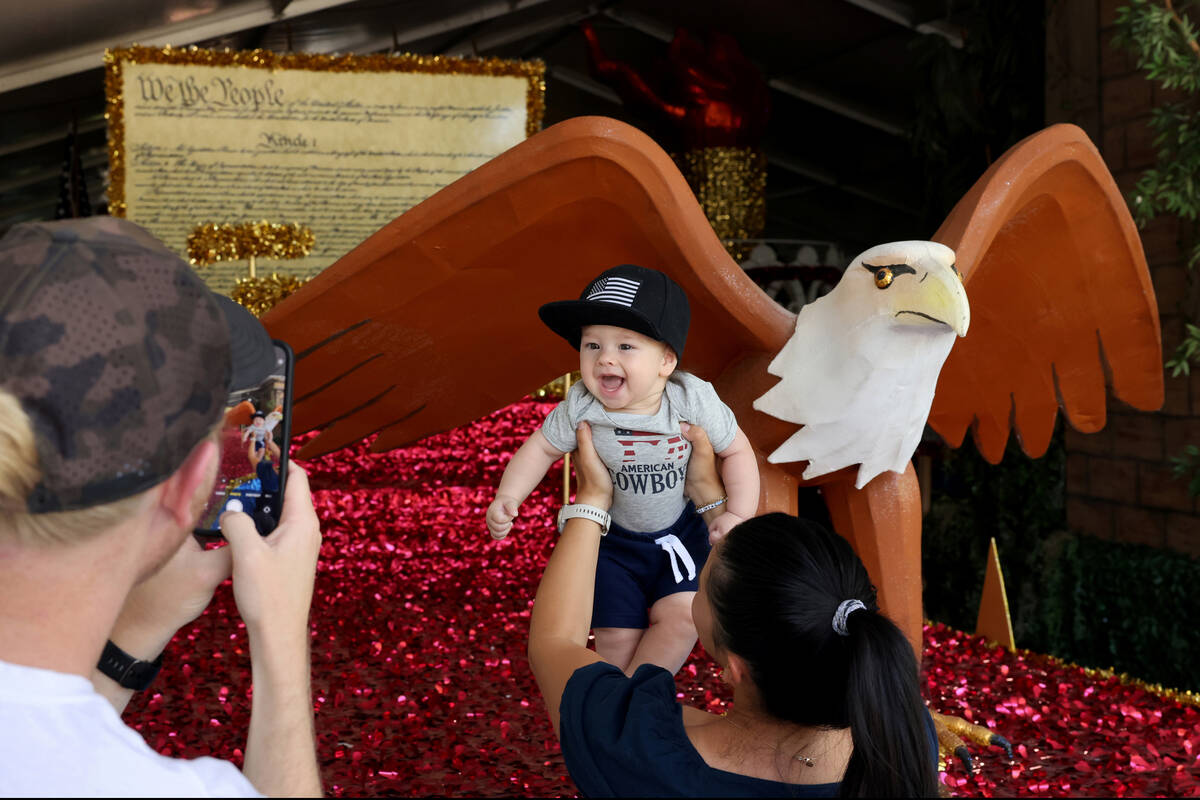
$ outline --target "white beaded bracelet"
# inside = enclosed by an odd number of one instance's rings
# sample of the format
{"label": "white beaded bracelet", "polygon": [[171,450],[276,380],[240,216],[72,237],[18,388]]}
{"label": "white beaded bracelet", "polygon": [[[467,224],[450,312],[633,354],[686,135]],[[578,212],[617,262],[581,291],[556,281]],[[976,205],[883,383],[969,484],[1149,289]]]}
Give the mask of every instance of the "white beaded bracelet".
{"label": "white beaded bracelet", "polygon": [[727,497],[723,497],[718,500],[697,509],[696,510],[696,514],[702,514],[718,507],[727,501]]}

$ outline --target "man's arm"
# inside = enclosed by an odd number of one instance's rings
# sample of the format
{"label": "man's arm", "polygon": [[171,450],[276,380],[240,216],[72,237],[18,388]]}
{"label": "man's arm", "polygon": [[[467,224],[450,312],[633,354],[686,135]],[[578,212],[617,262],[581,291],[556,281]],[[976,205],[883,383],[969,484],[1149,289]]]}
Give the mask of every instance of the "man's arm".
{"label": "man's arm", "polygon": [[[227,548],[205,551],[190,534],[171,559],[154,575],[133,587],[108,638],[118,647],[139,660],[152,662],[162,653],[178,629],[196,619],[208,605],[217,586],[229,576],[231,567],[230,554]],[[132,696],[133,690],[124,688],[96,669],[91,677],[95,690],[110,701],[118,713],[122,713]]]}
{"label": "man's arm", "polygon": [[294,463],[289,473],[280,525],[267,537],[261,537],[248,514],[226,511],[220,523],[231,549],[234,598],[247,629],[252,662],[253,694],[244,772],[257,789],[267,795],[317,796],[323,793],[316,758],[311,689],[309,616],[317,558],[321,539],[318,521],[313,507],[306,473]]}

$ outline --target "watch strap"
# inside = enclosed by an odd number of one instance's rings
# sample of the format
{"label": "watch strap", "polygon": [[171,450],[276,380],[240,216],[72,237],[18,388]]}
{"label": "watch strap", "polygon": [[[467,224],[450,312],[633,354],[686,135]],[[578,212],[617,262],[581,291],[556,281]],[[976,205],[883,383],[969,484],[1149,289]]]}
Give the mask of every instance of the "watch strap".
{"label": "watch strap", "polygon": [[130,655],[109,640],[106,644],[97,667],[100,672],[113,680],[124,688],[140,691],[146,689],[153,681],[161,669],[163,658],[162,653],[152,662],[142,661]]}
{"label": "watch strap", "polygon": [[611,522],[611,517],[609,513],[597,507],[585,504],[577,503],[563,506],[560,510],[558,516],[558,530],[560,534],[563,530],[566,522],[570,519],[580,517],[592,520],[600,526],[602,536],[607,535]]}

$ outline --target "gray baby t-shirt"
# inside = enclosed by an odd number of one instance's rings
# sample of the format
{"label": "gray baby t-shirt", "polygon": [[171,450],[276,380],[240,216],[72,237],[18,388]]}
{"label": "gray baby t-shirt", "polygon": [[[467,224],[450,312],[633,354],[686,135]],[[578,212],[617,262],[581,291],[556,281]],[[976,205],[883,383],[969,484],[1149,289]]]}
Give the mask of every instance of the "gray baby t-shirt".
{"label": "gray baby t-shirt", "polygon": [[648,533],[664,530],[678,519],[686,504],[683,489],[691,448],[680,432],[680,420],[701,425],[708,434],[715,451],[720,453],[732,444],[738,428],[733,413],[720,399],[711,384],[689,373],[676,371],[669,378],[657,413],[648,415],[608,412],[581,382],[573,385],[565,398],[546,417],[541,430],[551,446],[565,453],[576,449],[576,427],[580,421],[588,422],[592,430],[594,446],[613,477],[614,493],[611,515],[614,522],[627,530]]}

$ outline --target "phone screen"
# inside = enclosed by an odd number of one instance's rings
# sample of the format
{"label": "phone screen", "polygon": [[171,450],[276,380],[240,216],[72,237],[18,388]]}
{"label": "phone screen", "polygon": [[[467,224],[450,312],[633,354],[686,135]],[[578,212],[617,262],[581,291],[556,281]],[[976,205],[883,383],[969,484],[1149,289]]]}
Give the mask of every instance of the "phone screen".
{"label": "phone screen", "polygon": [[220,537],[220,515],[229,510],[246,512],[253,520],[260,535],[268,535],[278,524],[286,480],[290,435],[292,352],[284,342],[274,341],[276,366],[270,376],[255,388],[234,392],[228,397],[220,435],[221,457],[217,478],[212,494],[196,526],[196,534],[206,537]]}

